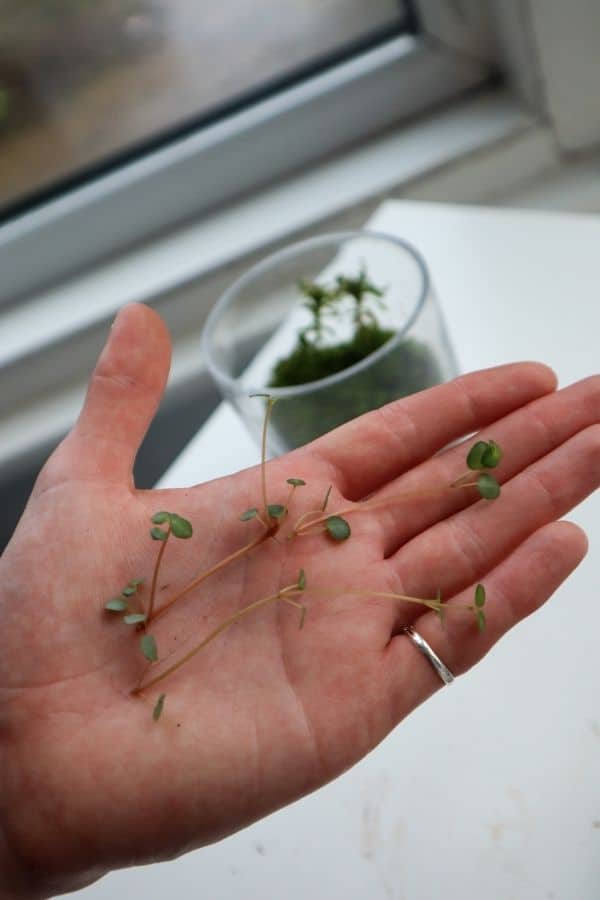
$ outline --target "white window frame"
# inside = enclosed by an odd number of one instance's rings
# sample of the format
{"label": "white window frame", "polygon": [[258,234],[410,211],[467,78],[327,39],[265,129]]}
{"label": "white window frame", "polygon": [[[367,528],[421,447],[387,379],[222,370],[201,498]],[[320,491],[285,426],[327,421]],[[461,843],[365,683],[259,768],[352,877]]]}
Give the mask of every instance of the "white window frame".
{"label": "white window frame", "polygon": [[21,300],[151,236],[203,215],[216,208],[387,128],[392,127],[481,83],[490,71],[487,64],[445,49],[421,37],[403,35],[326,71],[199,132],[175,142],[36,209],[0,227],[0,305]]}
{"label": "white window frame", "polygon": [[146,156],[7,223],[0,227],[0,307],[37,295],[108,258],[190,221],[195,221],[239,198],[384,130],[398,126],[420,112],[450,100],[479,82],[496,65],[535,115],[549,121],[561,151],[581,151],[600,142],[600,55],[595,52],[595,39],[600,30],[600,5],[583,0],[501,0],[415,0],[416,12],[427,36],[404,36],[358,56],[219,123]]}
{"label": "white window frame", "polygon": [[417,7],[426,32],[447,47],[453,46],[473,56],[496,62],[515,92],[537,115],[545,117],[552,129],[559,148],[565,155],[589,150],[600,144],[600,54],[597,49],[600,32],[600,3],[593,0],[456,0],[417,0]]}
{"label": "white window frame", "polygon": [[600,144],[600,54],[597,49],[600,32],[600,4],[592,0],[505,0],[495,5],[495,24],[499,45],[515,88],[527,102],[546,117],[553,130],[560,150],[566,155],[587,151]]}

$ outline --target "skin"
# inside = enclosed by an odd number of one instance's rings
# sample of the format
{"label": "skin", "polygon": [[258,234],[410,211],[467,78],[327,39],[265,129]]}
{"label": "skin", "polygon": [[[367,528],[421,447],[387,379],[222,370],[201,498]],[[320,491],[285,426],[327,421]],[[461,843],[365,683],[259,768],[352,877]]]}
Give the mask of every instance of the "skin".
{"label": "skin", "polygon": [[[268,542],[208,580],[152,626],[161,657],[175,659],[234,611],[297,580],[300,567],[306,569],[306,625],[298,632],[299,611],[282,602],[269,603],[229,629],[162,684],[135,698],[130,692],[144,668],[136,631],[102,610],[104,602],[135,576],[150,580],[159,545],[148,538],[149,517],[161,508],[178,512],[194,522],[194,537],[167,546],[157,594],[158,606],[197,573],[261,533],[257,521],[239,522],[239,513],[260,503],[260,468],[183,490],[136,491],[131,474],[134,457],[162,395],[169,367],[170,340],[163,322],[149,308],[134,304],[120,312],[92,378],[81,418],[41,472],[23,517],[0,565],[0,898],[41,898],[82,887],[114,868],[167,859],[219,839],[328,782],[360,759],[443,683],[399,628],[412,622],[457,676],[478,662],[501,636],[546,601],[586,554],[586,538],[577,526],[558,520],[600,483],[600,377],[594,377],[557,392],[554,374],[542,365],[523,363],[481,371],[392,404],[268,465],[269,502],[286,502],[290,475],[307,480],[291,502],[291,520],[320,503],[329,484],[334,484],[328,510],[449,483],[465,471],[466,447],[450,443],[475,431],[505,447],[506,455],[496,473],[504,488],[498,501],[480,501],[474,489],[452,490],[347,514],[354,533],[344,545],[320,535]],[[433,597],[438,587],[453,607],[443,629],[434,613],[415,606],[347,592],[357,588]],[[478,581],[484,581],[488,597],[486,631],[480,635],[472,615],[464,610]],[[152,720],[154,702],[163,689],[168,697],[159,723]]]}

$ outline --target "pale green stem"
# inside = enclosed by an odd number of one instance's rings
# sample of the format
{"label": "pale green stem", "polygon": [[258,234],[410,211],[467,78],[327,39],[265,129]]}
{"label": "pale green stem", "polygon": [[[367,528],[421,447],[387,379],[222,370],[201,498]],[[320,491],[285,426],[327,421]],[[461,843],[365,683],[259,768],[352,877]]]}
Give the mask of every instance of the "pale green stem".
{"label": "pale green stem", "polygon": [[378,501],[367,501],[350,506],[326,515],[320,515],[318,518],[304,524],[299,524],[308,514],[307,512],[299,519],[294,528],[294,534],[298,534],[307,533],[308,530],[327,521],[331,515],[342,516],[357,512],[369,511],[408,499],[413,499],[432,496],[437,496],[449,488],[478,486],[476,481],[464,484],[452,484],[439,488],[428,490],[424,490],[406,491],[400,494],[388,497]]}
{"label": "pale green stem", "polygon": [[[196,587],[206,579],[229,564],[252,550],[266,540],[268,536],[268,528],[264,533],[238,550],[224,558],[208,569],[201,573],[176,594],[168,601],[159,608],[153,616],[152,621],[156,621],[161,616],[177,601],[186,594]],[[147,621],[151,620],[149,615]]]}
{"label": "pale green stem", "polygon": [[287,594],[295,594],[300,590],[297,582],[282,589],[275,594],[260,599],[248,605],[226,619],[218,626],[202,641],[175,663],[157,675],[145,684],[139,684],[132,690],[131,694],[138,694],[154,686],[176,671],[204,648],[221,633],[233,624],[252,611],[271,602],[281,599]]}
{"label": "pale green stem", "polygon": [[156,590],[158,576],[161,563],[164,552],[171,533],[171,526],[169,522],[166,538],[161,542],[161,546],[158,553],[153,575],[146,622],[149,622],[153,613]]}
{"label": "pale green stem", "polygon": [[269,397],[267,403],[267,407],[264,418],[261,443],[261,473],[262,493],[264,509],[264,514],[266,521],[270,520],[268,509],[267,489],[266,480],[266,446],[268,427],[275,399]]}

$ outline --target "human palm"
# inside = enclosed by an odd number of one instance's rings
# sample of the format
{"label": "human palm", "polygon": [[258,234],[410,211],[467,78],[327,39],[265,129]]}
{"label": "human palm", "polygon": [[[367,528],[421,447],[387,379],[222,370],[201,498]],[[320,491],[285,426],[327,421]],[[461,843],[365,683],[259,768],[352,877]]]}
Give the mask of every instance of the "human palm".
{"label": "human palm", "polygon": [[[39,897],[80,886],[115,867],[168,858],[220,838],[330,780],[359,759],[442,683],[400,629],[412,622],[456,675],[468,669],[513,625],[545,601],[585,554],[585,538],[575,526],[555,521],[596,487],[600,477],[598,428],[600,388],[595,378],[556,393],[553,375],[541,365],[521,364],[477,373],[388,406],[267,465],[269,502],[286,503],[289,476],[308,482],[295,491],[281,532],[209,578],[152,624],[163,667],[188,652],[219,623],[257,599],[272,596],[306,572],[306,591],[291,598],[307,606],[306,626],[299,631],[299,610],[279,597],[236,622],[160,684],[132,696],[145,665],[134,629],[102,610],[104,603],[132,578],[150,580],[159,546],[148,538],[149,517],[160,509],[174,511],[193,521],[194,537],[167,545],[156,598],[158,607],[200,572],[262,533],[259,521],[240,522],[239,513],[261,503],[260,468],[186,490],[136,491],[130,478],[134,456],[162,393],[168,367],[169,339],[159,318],[146,307],[132,306],[119,316],[95,373],[80,421],[43,470],[24,516],[0,563],[0,836],[8,896]],[[505,485],[498,501],[478,500],[474,490],[445,487],[464,472],[465,448],[454,441],[480,429],[507,449],[498,477]],[[286,539],[295,518],[318,505],[332,483],[328,511],[351,507],[352,538],[337,544],[320,532]],[[433,598],[439,588],[449,608],[444,625],[426,608],[373,595],[388,592]],[[487,625],[482,635],[468,610],[474,585],[483,580],[488,594]],[[167,695],[163,716],[155,723],[151,712],[159,692]]]}

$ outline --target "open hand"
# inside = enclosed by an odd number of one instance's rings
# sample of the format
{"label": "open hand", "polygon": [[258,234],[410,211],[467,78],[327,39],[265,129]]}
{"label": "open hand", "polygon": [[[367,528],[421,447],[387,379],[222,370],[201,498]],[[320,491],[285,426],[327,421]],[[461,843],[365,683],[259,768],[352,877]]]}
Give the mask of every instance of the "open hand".
{"label": "open hand", "polygon": [[[132,696],[145,666],[136,631],[102,608],[132,578],[151,579],[159,544],[149,539],[150,517],[159,510],[175,511],[193,522],[194,537],[167,545],[156,597],[157,608],[200,572],[262,534],[259,520],[240,521],[239,514],[261,502],[261,467],[184,490],[137,491],[132,482],[133,459],[163,393],[171,345],[164,324],[149,308],[135,305],[119,314],[93,377],[80,420],[43,469],[23,517],[0,563],[0,885],[0,897],[44,897],[87,884],[112,868],[165,859],[223,837],[327,782],[361,758],[443,683],[400,629],[412,622],[456,676],[473,666],[507,630],[542,604],[578,564],[587,550],[585,537],[575,525],[556,521],[599,485],[600,477],[600,379],[596,377],[556,392],[554,375],[542,365],[524,363],[478,372],[389,405],[267,465],[269,503],[287,503],[289,476],[306,481],[291,498],[288,518],[278,534],[204,581],[151,625],[163,665],[180,658],[216,626],[253,601],[274,595],[306,572],[306,591],[293,599],[307,606],[306,625],[299,631],[300,609],[278,598],[245,615],[160,684]],[[455,443],[475,431],[500,443],[506,455],[495,473],[504,486],[498,501],[481,500],[474,489],[443,489],[465,471],[466,444]],[[303,511],[320,506],[331,483],[328,512],[350,508],[351,539],[337,544],[321,532],[284,539]],[[443,626],[434,611],[372,594],[389,592],[434,598],[439,588],[448,607]],[[477,583],[485,582],[487,625],[482,634],[467,607]],[[159,722],[151,714],[160,692],[168,696]]]}

